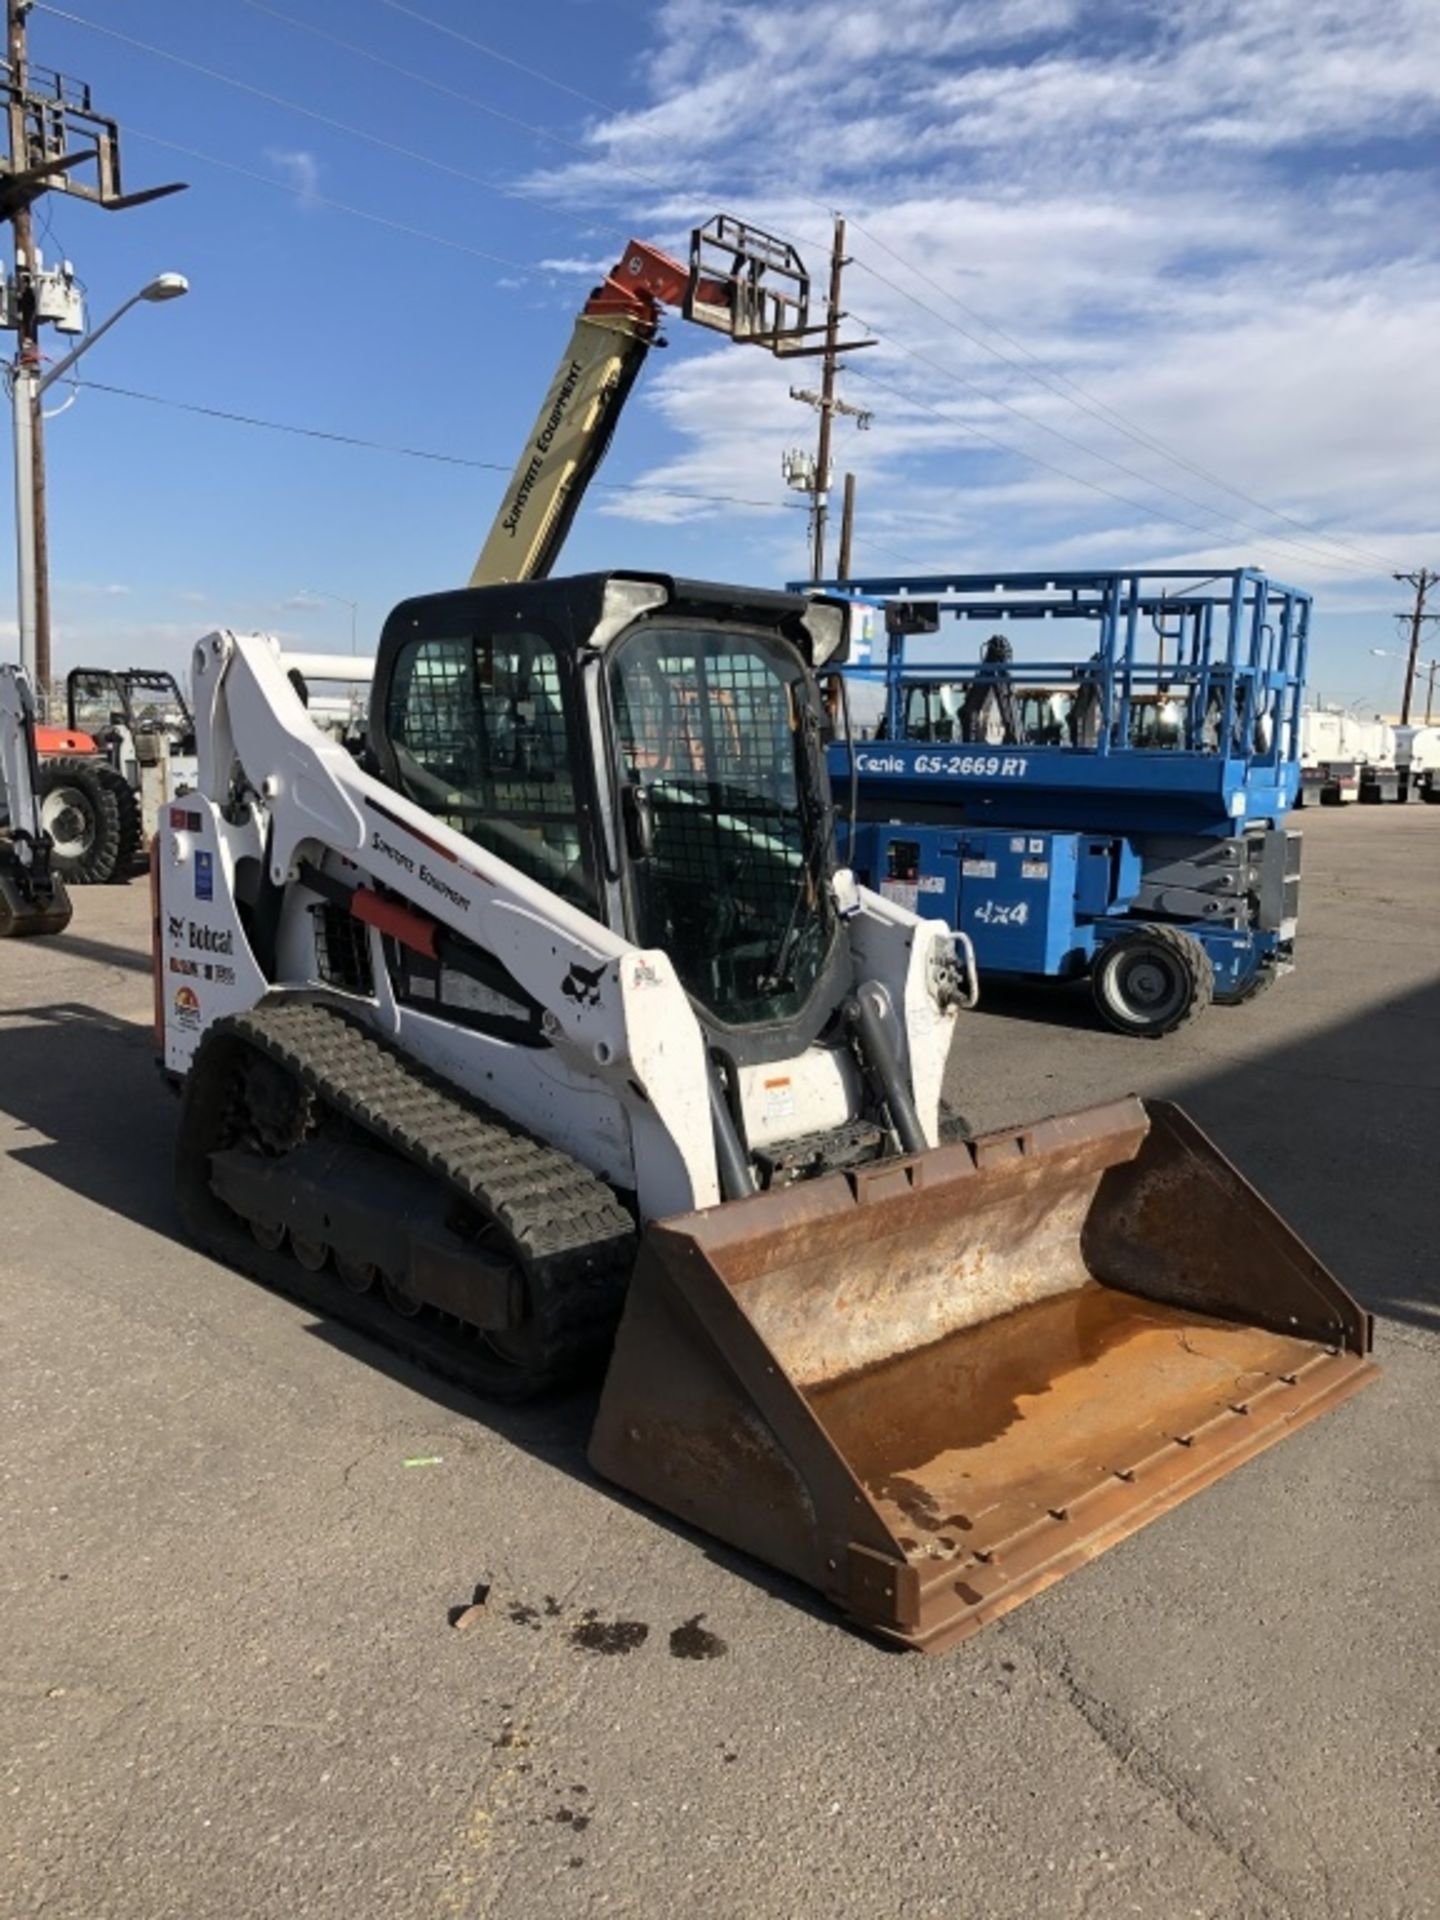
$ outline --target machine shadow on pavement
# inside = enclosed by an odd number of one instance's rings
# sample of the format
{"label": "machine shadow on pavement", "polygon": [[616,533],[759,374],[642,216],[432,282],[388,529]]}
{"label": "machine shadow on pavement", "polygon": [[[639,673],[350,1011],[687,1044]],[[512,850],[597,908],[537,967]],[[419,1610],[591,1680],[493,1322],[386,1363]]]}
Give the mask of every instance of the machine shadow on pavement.
{"label": "machine shadow on pavement", "polygon": [[977,1013],[1003,1017],[1063,1030],[1084,1031],[1103,1031],[1085,981],[992,982],[983,980]]}
{"label": "machine shadow on pavement", "polygon": [[[1440,1275],[1428,1261],[1419,1208],[1396,1204],[1433,1180],[1432,1146],[1440,1119],[1440,985],[1439,980],[1330,1027],[1167,1087],[1367,1308],[1440,1336]],[[156,1074],[151,1030],[81,1003],[29,1008],[0,1045],[0,1107],[47,1138],[18,1148],[13,1157],[67,1189],[167,1237],[180,1238],[171,1189],[171,1158],[179,1107]],[[456,1414],[476,1420],[520,1448],[682,1535],[715,1561],[823,1619],[834,1616],[808,1589],[600,1480],[585,1459],[598,1391],[590,1387],[517,1408],[485,1404],[342,1324],[309,1319],[306,1333]],[[244,1287],[257,1284],[214,1267],[206,1285]]]}
{"label": "machine shadow on pavement", "polygon": [[[182,1241],[172,1190],[172,1157],[180,1105],[158,1074],[150,1025],[119,1019],[93,1006],[71,1001],[19,1009],[0,1039],[0,1109],[44,1138],[15,1148],[10,1157],[69,1191],[156,1234]],[[832,1625],[834,1613],[805,1586],[733,1550],[599,1478],[585,1456],[600,1390],[598,1381],[518,1407],[486,1403],[342,1323],[312,1318],[306,1313],[304,1332],[346,1358],[380,1373],[452,1414],[472,1419],[515,1446],[687,1539],[715,1562]],[[258,1288],[260,1283],[220,1267],[196,1252],[199,1286]],[[107,948],[96,958],[134,961],[129,950]]]}
{"label": "machine shadow on pavement", "polygon": [[[15,1009],[0,1038],[0,1109],[44,1138],[33,1144],[19,1144],[10,1157],[87,1200],[159,1233],[173,1236],[177,1230],[171,1193],[170,1164],[177,1103],[168,1093],[157,1073],[151,1026],[121,1019],[84,1002],[63,1002]],[[127,949],[103,947],[104,962],[127,966],[137,957]],[[99,946],[93,942],[68,942],[66,951]]]}
{"label": "machine shadow on pavement", "polygon": [[151,958],[148,951],[82,937],[68,933],[53,937],[52,950],[57,956],[80,959],[148,975],[152,972]]}
{"label": "machine shadow on pavement", "polygon": [[[1375,1313],[1440,1336],[1440,1273],[1424,1200],[1435,1182],[1434,1143],[1440,1131],[1440,982],[1440,978],[1367,1009],[1355,1017],[1167,1086],[1166,1092],[1188,1111],[1358,1300]],[[1377,1358],[1384,1362],[1384,1332],[1377,1337]]]}

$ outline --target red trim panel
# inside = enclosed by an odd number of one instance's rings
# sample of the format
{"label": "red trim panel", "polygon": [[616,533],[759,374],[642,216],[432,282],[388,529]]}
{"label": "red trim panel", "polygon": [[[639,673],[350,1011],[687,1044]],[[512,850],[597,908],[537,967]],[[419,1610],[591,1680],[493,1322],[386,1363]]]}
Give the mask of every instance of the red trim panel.
{"label": "red trim panel", "polygon": [[436,922],[401,904],[384,899],[369,889],[357,889],[350,898],[350,911],[355,918],[427,957],[436,958]]}

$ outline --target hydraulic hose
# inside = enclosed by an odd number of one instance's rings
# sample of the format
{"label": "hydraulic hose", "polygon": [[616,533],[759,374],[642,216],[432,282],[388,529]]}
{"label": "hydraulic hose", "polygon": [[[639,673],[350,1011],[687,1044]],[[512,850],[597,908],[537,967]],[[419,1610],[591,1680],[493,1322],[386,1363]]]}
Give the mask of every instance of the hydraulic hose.
{"label": "hydraulic hose", "polygon": [[929,1146],[889,1036],[888,1023],[891,1013],[889,995],[881,984],[872,981],[862,984],[846,1009],[846,1017],[856,1028],[864,1060],[880,1083],[895,1131],[905,1151],[917,1154],[926,1152]]}

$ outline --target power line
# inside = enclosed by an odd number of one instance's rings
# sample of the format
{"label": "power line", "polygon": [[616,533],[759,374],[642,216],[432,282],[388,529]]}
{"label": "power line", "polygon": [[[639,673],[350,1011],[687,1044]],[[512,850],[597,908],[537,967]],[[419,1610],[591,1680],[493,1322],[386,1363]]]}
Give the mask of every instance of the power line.
{"label": "power line", "polygon": [[[265,0],[241,0],[244,4],[259,12],[300,30],[309,32],[326,41],[397,74],[406,79],[431,88],[522,128],[528,132],[546,137],[540,129],[515,117],[490,108],[468,95],[401,66],[385,57],[374,53],[324,29],[288,15]],[[952,370],[901,343],[892,341],[902,352],[973,391],[1030,425],[1035,426],[1092,457],[1099,458],[1144,485],[1154,486],[1223,522],[1226,518],[1204,503],[1165,487],[1144,474],[1104,455],[1043,422],[1037,421],[1022,410],[981,390]],[[481,51],[490,57],[505,58],[486,43],[478,41],[424,15],[408,5],[399,4],[399,0],[381,0],[383,4]],[[584,154],[585,150],[568,141],[560,141],[566,148]],[[520,68],[534,77],[543,80],[548,79],[536,69]],[[615,111],[587,95],[590,102],[608,112]],[[942,315],[934,314],[934,309],[924,308],[944,324],[949,324]],[[519,67],[520,63],[506,60],[508,64]],[[651,180],[647,184],[658,185],[664,184]]]}
{"label": "power line", "polygon": [[[1236,531],[1254,539],[1267,541],[1273,546],[1292,548],[1308,556],[1308,564],[1340,568],[1342,564],[1334,555],[1334,549],[1312,546],[1289,536],[1254,528],[1190,495],[1182,493],[1056,429],[972,383],[956,371],[890,336],[887,343],[905,355],[985,400],[1081,452],[1158,491],[1210,515],[1221,524],[1206,531],[1212,540],[1221,530],[1232,541]],[[882,331],[858,315],[868,330],[885,340]],[[1009,448],[1023,458],[1034,458],[1019,449]],[[1345,570],[1353,572],[1354,560],[1344,563]]]}
{"label": "power line", "polygon": [[[361,449],[464,468],[510,475],[514,463],[495,462],[433,450],[377,441],[360,436],[289,422],[282,422],[97,381],[79,379],[73,383],[83,388],[230,423]],[[767,510],[805,511],[798,503],[761,500],[732,494],[712,493],[647,482],[608,482],[597,479],[590,483],[593,488],[617,493],[653,495],[714,504],[740,505]]]}
{"label": "power line", "polygon": [[[418,161],[497,193],[505,191],[482,177],[387,140],[297,102],[291,101],[252,84],[126,34],[56,7],[45,5],[41,10],[70,23],[84,27],[139,50],[166,60],[284,109],[292,111],[403,157]],[[417,14],[411,8],[397,6],[396,10],[412,14],[426,24],[447,32],[454,31]],[[454,37],[471,44],[469,37],[455,33]],[[494,52],[482,43],[475,42],[483,51]],[[395,0],[382,0],[382,4],[393,5]],[[265,12],[275,12],[273,8],[263,7]],[[521,195],[507,197],[528,198]]]}
{"label": "power line", "polygon": [[[1160,511],[1152,504],[1143,503],[1018,448],[981,428],[965,422],[881,379],[868,368],[855,366],[847,370],[892,393],[904,403],[930,414],[952,428],[985,441],[1000,450],[1152,518],[1159,517]],[[1217,539],[1217,532],[1174,514],[1163,515],[1169,524],[1183,527],[1214,544]],[[1338,571],[1349,570],[1338,560],[1312,562]]]}
{"label": "power line", "polygon": [[[1327,545],[1389,570],[1393,562],[1278,510],[1181,455],[1067,377],[1045,367],[1029,349],[903,257],[856,219],[853,226],[914,276],[935,289],[945,299],[1016,348],[1032,365],[1024,365],[935,309],[857,255],[854,262],[863,271],[1013,370],[1047,388],[1064,402],[1101,421],[1174,464],[1278,520],[1295,527]],[[1220,510],[1193,501],[1212,513]],[[1151,486],[1164,484],[1142,476]],[[1045,424],[1025,414],[1036,426]]]}
{"label": "power line", "polygon": [[[387,71],[579,156],[583,162],[595,158],[589,148],[550,129],[523,119],[423,73],[417,71],[315,24],[283,12],[266,0],[238,0],[240,4],[321,39]],[[576,92],[488,46],[406,6],[397,6],[397,10],[494,58],[568,92]],[[607,163],[612,169],[648,187],[668,201],[675,192],[674,183],[622,161],[610,158]],[[575,96],[613,115],[618,110],[579,92]],[[778,236],[808,247],[817,242],[782,233]],[[528,198],[534,203],[549,207],[556,203]],[[390,5],[392,0],[380,0],[380,4]]]}
{"label": "power line", "polygon": [[126,131],[132,136],[303,200],[307,205],[341,212],[406,235],[445,247],[528,276],[543,276],[547,270],[532,263],[521,262],[473,246],[449,236],[438,234],[322,194],[313,189],[274,177],[172,140],[128,126]]}
{"label": "power line", "polygon": [[[1394,561],[1317,528],[1264,502],[1180,454],[1062,374],[1051,374],[1028,348],[908,260],[857,219],[850,223],[899,265],[1025,356],[1023,364],[933,308],[856,254],[855,265],[1016,372],[1047,388],[1065,403],[1106,424],[1185,471],[1310,537],[1302,542],[1249,527],[1221,509],[1172,488],[1051,427],[1022,410],[986,392],[986,399],[1126,474],[1253,536],[1312,553],[1344,553],[1389,572]],[[620,114],[614,105],[517,60],[490,44],[436,19],[402,0],[377,0],[379,4],[610,115]],[[668,192],[669,188],[619,161],[610,164]],[[799,197],[828,212],[833,210],[821,199],[796,188]]]}
{"label": "power line", "polygon": [[[313,108],[271,92],[242,79],[55,6],[41,4],[37,10],[173,64],[376,147],[502,197],[538,207],[553,217],[557,214],[554,205],[416,149],[410,148]],[[630,238],[621,229],[561,212],[558,217],[567,224],[584,229],[590,236],[602,231],[621,234],[622,240]]]}
{"label": "power line", "polygon": [[[542,206],[546,212],[553,215],[555,211],[553,203],[540,200],[517,189],[500,185],[494,181],[438,159],[432,155],[386,140],[382,137],[297,102],[269,92],[231,75],[190,60],[167,49],[154,46],[117,30],[73,14],[54,6],[44,5],[39,9],[69,23],[84,27],[154,56],[164,59],[288,111],[295,112],[316,122],[376,146],[386,151],[430,167],[505,198],[517,200],[527,204]],[[890,343],[911,358],[976,393],[992,404],[1013,415],[1032,427],[1036,427],[1087,455],[1100,461],[1144,485],[1181,501],[1207,514],[1223,526],[1232,526],[1251,537],[1270,540],[1273,544],[1291,547],[1314,556],[1327,555],[1332,552],[1346,552],[1370,564],[1381,564],[1388,570],[1392,563],[1388,560],[1382,561],[1377,557],[1336,538],[1322,534],[1317,537],[1326,544],[1321,547],[1289,537],[1272,533],[1264,533],[1241,522],[1191,495],[1181,492],[1126,464],[1071,436],[1028,413],[1022,409],[977,386],[953,370],[892,338]],[[412,71],[328,32],[287,15],[262,0],[244,0],[245,3],[296,28],[313,33],[342,47],[364,58],[398,73],[403,77],[432,88],[457,99],[464,103],[524,129],[540,137],[557,139],[560,144],[583,155],[585,150],[575,144],[549,134],[544,130],[522,121],[497,109],[491,108],[469,96]],[[545,83],[582,99],[608,113],[613,113],[617,110],[592,96],[584,94],[538,69],[532,68],[503,54],[489,45],[431,18],[399,0],[380,0],[380,3],[458,41],[533,77]],[[1028,377],[1040,377],[980,339],[944,315],[936,313],[934,309],[908,290],[882,274],[867,262],[857,259],[856,264],[936,320],[941,324],[950,327],[982,348]],[[1309,532],[1304,523],[1271,508],[1210,475],[1202,469],[1193,466],[1174,455],[1159,442],[1150,437],[1129,433],[1129,437],[1148,445],[1176,464],[1186,467],[1203,478],[1240,498],[1250,500],[1270,517],[1280,520]],[[1138,503],[1101,486],[1097,483],[1084,480],[1079,476],[1067,473],[1063,470],[1006,444],[994,436],[983,436],[991,439],[993,443],[1018,456],[1050,469],[1077,483],[1088,486],[1092,489],[1138,510],[1151,513],[1156,510],[1152,507],[1143,507]],[[914,274],[936,288],[945,297],[965,311],[970,311],[964,304],[919,269],[912,266],[884,242],[861,225],[859,230]],[[367,215],[363,210],[348,207],[339,202],[330,203],[360,217],[371,218],[382,224],[394,225],[398,230],[416,232],[420,230],[406,228],[402,223],[385,221],[382,216]],[[212,163],[271,185],[280,184],[228,162],[212,160]],[[572,225],[583,226],[586,232],[591,235],[600,230],[595,222],[575,216],[568,216],[562,213],[560,217]],[[1171,515],[1172,520],[1201,533],[1208,539],[1215,539],[1220,528],[1198,528],[1192,523]],[[523,272],[536,271],[520,263],[504,261],[498,256],[487,256],[477,249],[464,249],[483,257],[490,258],[500,264],[510,265]],[[650,184],[663,189],[664,184],[634,170],[623,167],[623,163],[613,163]],[[1079,406],[1049,380],[1042,379],[1041,383],[1070,404]],[[1327,566],[1332,570],[1343,570],[1338,562],[1327,558],[1312,558],[1312,564]],[[823,204],[814,196],[802,195],[817,205]],[[1094,408],[1086,406],[1080,409],[1096,416]],[[1019,350],[1028,353],[1018,342],[1013,342]],[[606,227],[606,231],[618,233],[620,229]],[[198,158],[207,159],[211,157],[197,154]],[[439,236],[421,236],[439,240]],[[978,434],[980,429],[968,429]],[[161,144],[179,144],[161,142]]]}
{"label": "power line", "polygon": [[[490,44],[429,15],[404,0],[375,0],[378,4],[575,99],[613,118],[620,118],[622,110],[612,103],[571,85],[540,69],[526,64]],[[656,189],[668,201],[674,196],[674,183],[649,174],[627,163],[610,158],[608,166]],[[799,236],[776,228],[777,237],[805,247],[828,244],[828,240],[818,236]],[[796,195],[832,217],[834,211],[827,201],[795,187]],[[589,148],[577,147],[583,157],[591,158]],[[559,144],[574,145],[562,140]]]}
{"label": "power line", "polygon": [[618,112],[612,105],[525,64],[482,41],[428,15],[400,0],[377,0],[380,4],[520,72],[613,116]]}
{"label": "power line", "polygon": [[[543,141],[547,141],[585,159],[593,158],[588,148],[545,127],[532,123],[423,73],[410,69],[383,55],[347,39],[319,25],[288,14],[265,0],[239,0],[239,3],[299,31],[303,31],[372,64]],[[643,184],[668,196],[674,190],[669,183],[624,163],[613,161],[609,164]]]}
{"label": "power line", "polygon": [[913,556],[900,553],[874,537],[867,529],[858,536],[867,549],[872,549],[898,562],[902,567],[920,572],[926,570],[928,563],[920,561]]}

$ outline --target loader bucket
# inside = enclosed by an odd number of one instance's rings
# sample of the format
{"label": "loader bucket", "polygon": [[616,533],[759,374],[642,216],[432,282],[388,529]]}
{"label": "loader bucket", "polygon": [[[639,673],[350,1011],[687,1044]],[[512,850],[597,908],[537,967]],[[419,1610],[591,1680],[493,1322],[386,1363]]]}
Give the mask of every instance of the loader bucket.
{"label": "loader bucket", "polygon": [[44,936],[63,932],[71,920],[71,904],[63,882],[53,876],[44,890],[35,889],[28,884],[20,872],[7,869],[0,849],[0,938]]}
{"label": "loader bucket", "polygon": [[1173,1105],[1129,1099],[900,1161],[834,1175],[653,1225],[644,1235],[590,1449],[600,1473],[694,1526],[820,1589],[858,1622],[889,1640],[939,1652],[1062,1577],[1373,1378],[1370,1319],[1198,1129]]}

